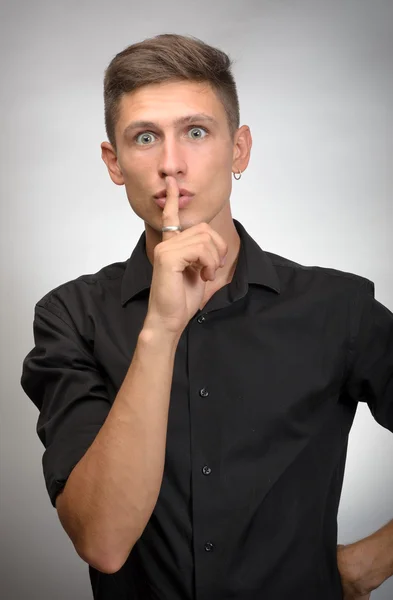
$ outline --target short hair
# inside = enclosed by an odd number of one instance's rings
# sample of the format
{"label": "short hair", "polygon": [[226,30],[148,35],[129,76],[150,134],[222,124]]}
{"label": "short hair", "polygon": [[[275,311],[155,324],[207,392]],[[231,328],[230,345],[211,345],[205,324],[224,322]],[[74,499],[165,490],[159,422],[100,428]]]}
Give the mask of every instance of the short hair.
{"label": "short hair", "polygon": [[235,82],[231,69],[233,62],[227,54],[195,37],[172,34],[161,34],[129,46],[115,56],[110,63],[105,72],[104,81],[104,100],[106,133],[111,144],[116,150],[115,128],[119,115],[120,101],[123,95],[146,85],[170,81],[180,81],[205,82],[209,84],[222,103],[226,113],[230,134],[232,142],[240,121],[238,96]]}

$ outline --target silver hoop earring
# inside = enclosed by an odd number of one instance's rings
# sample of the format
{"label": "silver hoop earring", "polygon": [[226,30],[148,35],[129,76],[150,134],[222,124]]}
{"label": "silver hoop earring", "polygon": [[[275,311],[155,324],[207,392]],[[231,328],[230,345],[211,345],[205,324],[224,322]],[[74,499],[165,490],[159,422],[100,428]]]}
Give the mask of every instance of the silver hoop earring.
{"label": "silver hoop earring", "polygon": [[240,179],[242,175],[242,173],[239,169],[238,176],[239,174],[238,178],[234,172],[233,175],[233,176],[235,180],[240,180]]}

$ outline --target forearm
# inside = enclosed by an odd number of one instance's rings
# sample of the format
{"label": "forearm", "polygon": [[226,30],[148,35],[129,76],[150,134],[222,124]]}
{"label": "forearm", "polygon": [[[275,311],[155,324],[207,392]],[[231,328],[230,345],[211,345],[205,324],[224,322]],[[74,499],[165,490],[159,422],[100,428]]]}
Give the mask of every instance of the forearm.
{"label": "forearm", "polygon": [[342,578],[344,588],[348,597],[360,597],[365,596],[377,588],[387,579],[393,575],[393,520],[369,536],[356,542],[346,545],[339,545],[337,557],[340,574]]}
{"label": "forearm", "polygon": [[114,572],[120,568],[143,531],[155,506],[161,485],[164,467],[169,400],[172,381],[174,361],[178,339],[144,327],[139,336],[132,362],[107,418],[89,449],[72,471],[65,487],[63,503],[67,517],[63,525],[72,540],[79,555],[90,564],[105,572]]}
{"label": "forearm", "polygon": [[369,559],[369,572],[368,577],[374,589],[381,585],[387,579],[393,575],[393,519],[374,533],[359,542],[363,546],[363,550],[367,555]]}

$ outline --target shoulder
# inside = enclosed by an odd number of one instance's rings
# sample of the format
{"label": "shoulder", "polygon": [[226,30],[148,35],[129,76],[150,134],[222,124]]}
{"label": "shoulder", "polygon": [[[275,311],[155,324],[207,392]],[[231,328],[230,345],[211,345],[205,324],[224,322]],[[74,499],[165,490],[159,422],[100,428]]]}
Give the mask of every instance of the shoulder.
{"label": "shoulder", "polygon": [[121,283],[128,261],[113,263],[102,267],[98,272],[83,274],[71,280],[64,282],[45,293],[36,304],[53,312],[73,312],[79,310],[89,305],[95,305],[103,303],[111,297],[120,297]]}
{"label": "shoulder", "polygon": [[314,265],[307,265],[299,263],[274,253],[264,251],[274,267],[280,280],[283,292],[287,291],[289,292],[293,291],[302,292],[319,290],[328,297],[333,293],[357,294],[363,292],[366,294],[374,294],[374,283],[369,279],[361,275],[329,267]]}

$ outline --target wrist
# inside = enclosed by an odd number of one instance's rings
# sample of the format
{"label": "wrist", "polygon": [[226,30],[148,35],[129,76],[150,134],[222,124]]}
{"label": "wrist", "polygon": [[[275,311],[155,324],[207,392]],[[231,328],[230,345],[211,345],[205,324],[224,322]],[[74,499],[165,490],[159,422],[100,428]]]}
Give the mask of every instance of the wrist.
{"label": "wrist", "polygon": [[183,332],[175,332],[171,331],[154,321],[147,318],[144,323],[142,329],[139,334],[139,339],[141,343],[152,345],[156,344],[161,347],[173,347],[175,350]]}

